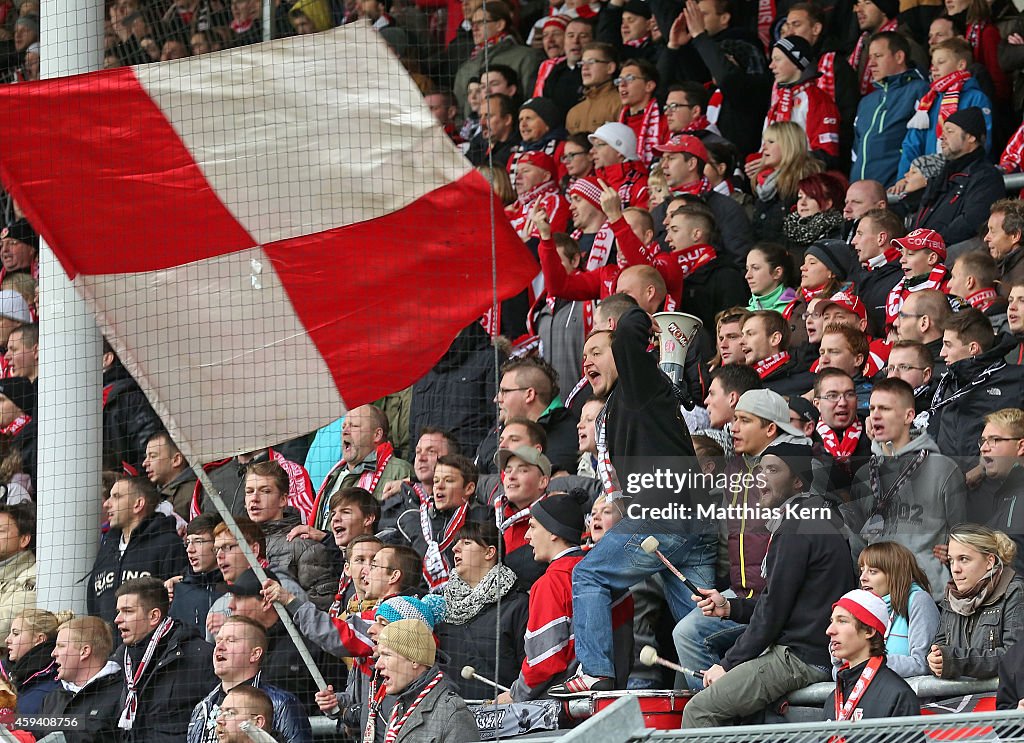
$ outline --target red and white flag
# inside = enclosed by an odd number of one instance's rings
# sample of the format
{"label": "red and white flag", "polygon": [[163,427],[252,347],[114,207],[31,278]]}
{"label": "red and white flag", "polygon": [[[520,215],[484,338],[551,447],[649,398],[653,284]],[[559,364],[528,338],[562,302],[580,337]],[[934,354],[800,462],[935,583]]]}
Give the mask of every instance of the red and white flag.
{"label": "red and white flag", "polygon": [[414,83],[377,33],[363,24],[175,61],[0,88],[0,105],[19,114],[0,122],[0,178],[52,248],[128,370],[139,382],[184,454],[197,463],[261,448],[318,428],[354,407],[410,385],[439,359],[457,333],[492,305],[491,213],[496,215],[497,298],[519,293],[538,271],[537,264],[512,230],[484,179],[462,157],[435,122]]}

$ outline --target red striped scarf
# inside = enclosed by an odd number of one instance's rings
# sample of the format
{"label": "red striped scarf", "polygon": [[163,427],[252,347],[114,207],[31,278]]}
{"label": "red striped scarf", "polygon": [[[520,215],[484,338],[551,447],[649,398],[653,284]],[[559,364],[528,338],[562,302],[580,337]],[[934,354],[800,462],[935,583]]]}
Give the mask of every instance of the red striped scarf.
{"label": "red striped scarf", "polygon": [[816,81],[817,86],[825,93],[829,99],[834,101],[836,99],[835,74],[835,52],[828,52],[821,55],[818,64],[819,75]]}
{"label": "red striped scarf", "polygon": [[[864,54],[868,39],[876,33],[896,30],[898,24],[896,19],[892,19],[883,24],[874,32],[863,32],[859,38],[856,45],[848,60],[849,63],[855,71],[859,69],[863,53]],[[866,59],[860,77],[860,89],[861,95],[865,95],[870,92],[872,85],[872,76]]]}
{"label": "red striped scarf", "polygon": [[937,98],[941,95],[940,107],[936,125],[936,137],[941,137],[943,123],[952,114],[958,110],[960,94],[964,84],[972,75],[964,69],[949,74],[933,82],[928,92],[918,101],[915,114],[907,124],[908,129],[927,129],[929,125],[929,113]]}
{"label": "red striped scarf", "polygon": [[802,92],[814,85],[814,80],[808,80],[803,82],[781,86],[777,84],[773,85],[771,104],[766,118],[767,124],[791,120],[795,98]]}
{"label": "red striped scarf", "polygon": [[835,431],[820,419],[816,425],[816,430],[821,438],[825,449],[836,461],[843,463],[849,461],[855,451],[864,428],[859,420],[855,418],[852,424],[844,430],[840,440]]}
{"label": "red striped scarf", "polygon": [[753,367],[762,381],[783,366],[790,360],[790,355],[786,351],[782,351],[756,362]]}
{"label": "red striped scarf", "polygon": [[[655,155],[654,148],[661,142],[661,113],[656,99],[652,97],[645,107],[642,117],[640,135],[637,139],[637,153],[641,161],[646,165],[650,165]],[[619,115],[619,123],[625,123],[629,113],[628,108],[624,107]]]}

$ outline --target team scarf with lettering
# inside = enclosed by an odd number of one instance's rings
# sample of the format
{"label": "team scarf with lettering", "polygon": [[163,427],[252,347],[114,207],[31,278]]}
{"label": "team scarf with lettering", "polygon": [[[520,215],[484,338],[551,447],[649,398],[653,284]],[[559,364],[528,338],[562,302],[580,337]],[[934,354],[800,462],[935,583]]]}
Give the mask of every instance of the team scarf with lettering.
{"label": "team scarf with lettering", "polygon": [[859,419],[855,418],[853,423],[844,430],[841,440],[837,435],[835,431],[823,421],[819,419],[816,425],[816,430],[821,438],[825,449],[837,462],[844,463],[848,461],[855,451],[863,431],[863,427]]}
{"label": "team scarf with lettering", "polygon": [[367,722],[364,730],[363,739],[363,743],[374,743],[375,739],[376,725],[377,719],[380,713],[381,705],[386,694],[385,687],[379,683],[379,674],[375,669],[372,674],[369,686],[367,699],[368,711]]}
{"label": "team scarf with lettering", "polygon": [[752,366],[762,381],[790,361],[790,355],[785,350],[758,361]]}
{"label": "team scarf with lettering", "polygon": [[758,36],[766,51],[771,48],[771,41],[772,27],[776,14],[776,4],[775,0],[758,0],[757,30]]}
{"label": "team scarf with lettering", "polygon": [[138,707],[138,686],[142,676],[151,662],[159,643],[173,629],[174,619],[167,617],[157,627],[152,634],[137,669],[133,670],[133,661],[126,646],[124,650],[123,667],[127,691],[126,702],[118,722],[118,727],[123,730],[132,730]]}
{"label": "team scarf with lettering", "polygon": [[[862,56],[864,54],[867,41],[875,33],[879,33],[885,31],[894,31],[897,27],[897,19],[891,19],[878,28],[875,32],[865,32],[861,34],[853,51],[848,59],[849,64],[855,71],[859,69]],[[860,92],[862,96],[870,92],[872,85],[872,78],[869,66],[866,60],[860,75]]]}
{"label": "team scarf with lettering", "polygon": [[443,673],[439,671],[426,685],[423,689],[409,705],[402,716],[398,718],[398,705],[393,709],[389,720],[388,727],[385,734],[384,743],[394,743],[398,736],[401,729],[426,696],[443,680]]}
{"label": "team scarf with lettering", "polygon": [[[615,244],[615,237],[608,221],[605,221],[595,235],[586,263],[585,270],[589,272],[607,265],[613,248]],[[578,229],[572,233],[571,237],[578,242],[583,233]]]}
{"label": "team scarf with lettering", "polygon": [[816,80],[817,87],[825,93],[829,99],[834,101],[836,97],[835,64],[836,52],[828,52],[821,55],[817,66],[819,74]]}
{"label": "team scarf with lettering", "polygon": [[[654,148],[660,143],[661,129],[661,113],[656,99],[652,98],[644,108],[641,124],[641,134],[638,138],[638,155],[643,164],[650,164],[654,158],[655,153]],[[628,107],[624,107],[617,118],[620,123],[625,123],[629,114]]]}
{"label": "team scarf with lettering", "polygon": [[[876,676],[884,660],[884,656],[873,656],[867,663],[856,682],[849,698],[844,701],[843,688],[841,680],[837,678],[835,697],[835,720],[839,722],[850,720],[857,705]],[[844,663],[840,670],[844,670],[850,667],[848,663]]]}
{"label": "team scarf with lettering", "polygon": [[615,469],[610,459],[610,454],[607,444],[607,415],[608,403],[617,390],[613,390],[608,399],[595,420],[595,445],[597,453],[597,470],[602,486],[603,492],[607,500],[612,501],[623,497],[623,492]]}
{"label": "team scarf with lettering", "polygon": [[930,122],[929,113],[936,100],[941,95],[940,106],[936,126],[936,137],[941,137],[943,124],[947,118],[958,110],[960,95],[964,84],[972,75],[964,69],[949,74],[933,82],[928,92],[917,102],[916,111],[907,124],[907,129],[927,129]]}
{"label": "team scarf with lettering", "polygon": [[901,250],[891,245],[885,249],[884,252],[862,264],[867,271],[872,271],[891,262],[898,261],[901,256]]}
{"label": "team scarf with lettering", "polygon": [[772,91],[771,104],[766,119],[768,124],[791,120],[795,100],[798,95],[816,84],[812,79],[792,84],[783,85],[775,84]]}
{"label": "team scarf with lettering", "polygon": [[13,437],[26,427],[31,420],[31,416],[23,413],[6,426],[0,428],[0,434],[9,437]]}
{"label": "team scarf with lettering", "polygon": [[977,58],[981,43],[982,35],[986,28],[990,25],[988,21],[981,21],[981,22],[969,24],[967,30],[966,37],[972,48]]}
{"label": "team scarf with lettering", "polygon": [[673,251],[672,255],[681,269],[684,279],[688,277],[701,267],[717,259],[717,252],[713,246],[706,244],[697,244],[678,251]]}
{"label": "team scarf with lettering", "polygon": [[457,535],[465,523],[468,511],[468,503],[464,503],[454,512],[444,528],[439,538],[435,540],[429,512],[433,502],[432,497],[421,484],[418,483],[412,486],[419,497],[419,514],[421,531],[427,546],[424,554],[422,572],[431,592],[435,593],[443,589],[450,576],[450,567],[444,554],[454,542]]}
{"label": "team scarf with lettering", "polygon": [[983,312],[987,311],[994,303],[997,298],[997,291],[993,288],[989,288],[980,290],[970,295],[965,298],[969,305]]}
{"label": "team scarf with lettering", "polygon": [[927,276],[922,279],[915,277],[911,279],[911,284],[905,277],[898,282],[889,293],[886,303],[886,324],[891,325],[895,320],[907,296],[911,293],[929,289],[944,291],[944,285],[947,280],[947,270],[943,264],[939,263],[934,266]]}

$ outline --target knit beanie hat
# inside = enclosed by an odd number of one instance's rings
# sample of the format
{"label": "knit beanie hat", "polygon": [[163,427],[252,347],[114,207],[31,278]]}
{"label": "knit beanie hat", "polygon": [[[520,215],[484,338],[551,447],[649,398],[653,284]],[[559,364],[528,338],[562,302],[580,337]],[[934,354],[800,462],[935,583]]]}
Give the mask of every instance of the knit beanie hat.
{"label": "knit beanie hat", "polygon": [[800,36],[791,35],[779,39],[772,47],[778,49],[801,71],[808,69],[812,62],[813,51],[810,43]]}
{"label": "knit beanie hat", "polygon": [[533,504],[531,514],[546,530],[572,544],[577,545],[582,542],[582,536],[585,526],[585,518],[584,509],[579,496],[575,493],[554,495],[542,499]]}
{"label": "knit beanie hat", "polygon": [[446,602],[443,596],[436,594],[428,594],[421,599],[414,596],[394,596],[381,603],[376,610],[376,616],[385,619],[390,624],[405,619],[414,619],[422,622],[433,630],[437,622],[446,614]]}
{"label": "knit beanie hat", "polygon": [[646,18],[652,18],[652,10],[649,4],[646,0],[628,0],[622,8],[622,12],[628,12],[635,15]]}
{"label": "knit beanie hat", "polygon": [[602,189],[597,179],[591,176],[581,178],[577,178],[569,189],[567,195],[576,194],[600,210],[601,208],[601,197]]}
{"label": "knit beanie hat", "polygon": [[939,175],[945,167],[945,156],[939,153],[934,154],[924,155],[915,158],[911,163],[911,167],[917,168],[926,179],[930,179]]}
{"label": "knit beanie hat", "polygon": [[857,619],[866,625],[873,628],[884,637],[890,626],[889,612],[882,598],[870,591],[859,589],[848,592],[841,597],[839,601],[833,604],[833,608],[840,607],[851,613]]}
{"label": "knit beanie hat", "polygon": [[621,155],[628,161],[634,161],[638,159],[636,134],[629,125],[619,122],[605,122],[592,134],[587,137],[592,144],[596,141],[604,142]]}
{"label": "knit beanie hat", "polygon": [[564,125],[564,118],[562,112],[554,102],[549,99],[537,96],[528,100],[521,105],[519,111],[530,110],[536,113],[547,125],[552,130],[560,128]]}
{"label": "knit beanie hat", "polygon": [[821,239],[811,244],[806,251],[806,255],[811,255],[823,263],[835,276],[840,281],[847,281],[856,264],[856,254],[852,248],[842,240],[830,239]]}
{"label": "knit beanie hat", "polygon": [[22,377],[13,377],[0,380],[0,394],[8,399],[25,414],[34,415],[36,404],[36,387],[29,379]]}
{"label": "knit beanie hat", "polygon": [[883,12],[888,19],[895,19],[899,15],[900,9],[900,4],[899,0],[872,0],[877,7]]}
{"label": "knit beanie hat", "polygon": [[388,648],[409,660],[429,667],[433,665],[436,657],[437,646],[431,631],[420,619],[401,619],[384,627],[379,634],[377,642],[378,646]]}
{"label": "knit beanie hat", "polygon": [[975,137],[980,142],[984,142],[987,131],[983,113],[980,108],[975,106],[958,110],[945,119],[946,123],[951,123],[959,127],[966,133]]}
{"label": "knit beanie hat", "polygon": [[26,218],[20,218],[6,226],[0,234],[0,239],[6,238],[10,238],[29,245],[39,250],[39,237]]}
{"label": "knit beanie hat", "polygon": [[795,477],[799,477],[805,491],[810,490],[813,479],[812,447],[808,444],[797,443],[792,441],[783,441],[771,444],[763,451],[761,456],[770,455],[776,456],[784,462]]}

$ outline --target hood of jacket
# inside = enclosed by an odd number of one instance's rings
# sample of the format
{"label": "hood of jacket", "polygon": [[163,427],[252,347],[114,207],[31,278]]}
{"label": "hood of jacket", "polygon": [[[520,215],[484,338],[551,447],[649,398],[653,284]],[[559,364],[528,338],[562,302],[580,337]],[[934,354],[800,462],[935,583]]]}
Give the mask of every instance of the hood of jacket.
{"label": "hood of jacket", "polygon": [[935,454],[941,453],[934,439],[926,432],[913,429],[911,433],[912,438],[905,446],[892,453],[883,448],[882,443],[878,441],[872,441],[871,448],[872,454],[887,457],[899,457],[905,454],[918,451],[923,449]]}

